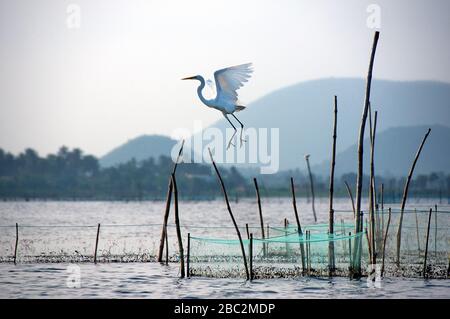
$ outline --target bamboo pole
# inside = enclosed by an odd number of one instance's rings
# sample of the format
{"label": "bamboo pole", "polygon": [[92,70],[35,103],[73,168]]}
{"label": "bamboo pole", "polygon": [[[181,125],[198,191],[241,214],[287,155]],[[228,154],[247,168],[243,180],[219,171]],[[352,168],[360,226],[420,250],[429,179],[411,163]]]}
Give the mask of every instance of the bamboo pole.
{"label": "bamboo pole", "polygon": [[362,245],[363,241],[362,236],[364,224],[364,213],[365,212],[361,211],[358,215],[358,219],[357,230],[355,233],[355,240],[353,252],[353,261],[355,264],[355,260],[359,264],[359,268],[352,269],[351,277],[355,278],[359,278],[361,275],[361,271],[360,266],[362,254]]}
{"label": "bamboo pole", "polygon": [[165,235],[165,262],[166,266],[168,265],[169,261],[169,252],[168,237],[168,233],[166,230]]}
{"label": "bamboo pole", "polygon": [[401,207],[399,223],[397,233],[397,258],[396,262],[398,267],[400,264],[400,258],[401,242],[401,238],[402,226],[404,210],[406,203],[410,182],[412,178],[413,172],[423,147],[431,131],[431,129],[429,128],[422,141],[416,154],[408,175],[403,194],[402,202]]}
{"label": "bamboo pole", "polygon": [[436,204],[435,206],[435,222],[434,243],[434,247],[435,257],[437,257],[437,237],[438,225],[437,227],[438,221],[438,209]]}
{"label": "bamboo pole", "polygon": [[310,166],[309,159],[310,155],[308,154],[304,156],[307,164],[307,167],[309,176],[311,193],[312,201],[312,209],[315,223],[316,221],[317,223],[317,218],[315,208],[315,195],[314,190],[313,177]]}
{"label": "bamboo pole", "polygon": [[[333,138],[332,149],[332,153],[330,175],[329,200],[329,235],[332,237],[334,234],[334,211],[333,206],[334,184],[335,163],[336,157],[336,150],[337,128],[337,115],[338,111],[337,106],[337,97],[335,94],[334,99],[334,114],[333,133],[332,140]],[[329,275],[332,275],[335,269],[334,241],[332,239],[329,243]]]}
{"label": "bamboo pole", "polygon": [[[358,169],[357,173],[356,194],[356,209],[355,232],[358,232],[358,228],[360,227],[360,218],[359,213],[361,209],[361,196],[362,192],[363,172],[363,149],[365,128],[368,110],[370,99],[370,95],[372,78],[372,74],[376,49],[379,37],[379,31],[376,31],[374,37],[368,72],[367,76],[366,87],[365,99],[361,122],[359,131],[358,148]],[[361,257],[353,260],[354,265],[352,270],[353,272],[352,277],[359,278],[361,275]],[[360,235],[355,238],[355,250],[358,250],[360,245],[357,241],[361,242]]]}
{"label": "bamboo pole", "polygon": [[182,239],[180,221],[179,217],[178,202],[178,193],[176,180],[174,172],[171,176],[172,176],[173,191],[174,199],[174,213],[177,238],[179,248],[180,270],[180,278],[184,278],[185,276],[184,254]]}
{"label": "bamboo pole", "polygon": [[433,211],[430,207],[428,222],[427,229],[426,241],[425,248],[425,252],[423,268],[423,275],[425,279],[427,276],[427,261],[428,249],[429,235],[430,231],[430,227],[432,212]]}
{"label": "bamboo pole", "polygon": [[421,251],[420,247],[420,243],[419,228],[418,218],[417,213],[417,209],[414,209],[416,225],[416,233],[417,237],[418,253],[420,258],[420,251]]}
{"label": "bamboo pole", "polygon": [[448,254],[448,263],[447,274],[447,278],[449,278],[450,276],[450,254]]}
{"label": "bamboo pole", "polygon": [[310,243],[311,237],[311,231],[308,231],[308,243],[309,249],[308,247],[309,253],[309,263],[308,270],[309,268],[309,273],[311,273],[311,267],[312,261],[311,263],[312,258],[311,247],[311,241]]}
{"label": "bamboo pole", "polygon": [[[258,184],[256,178],[253,178],[254,183],[256,191],[257,200],[259,215],[261,231],[261,235],[262,239],[265,239],[264,224],[262,209],[260,195]],[[266,252],[265,243],[263,243],[263,253],[265,256]]]}
{"label": "bamboo pole", "polygon": [[[172,178],[171,177],[169,178],[168,189],[166,199],[165,214],[164,212],[163,224],[161,232],[160,243],[158,254],[158,258],[157,260],[158,262],[162,262],[164,248],[164,244],[167,231],[167,226],[170,210],[171,200],[173,188],[172,182]],[[183,139],[176,161],[173,167],[171,175],[176,173],[177,166],[180,160],[183,151],[184,143],[185,142]]]}
{"label": "bamboo pole", "polygon": [[369,235],[369,233],[367,227],[365,227],[365,232],[368,246],[369,256],[369,265],[372,261],[372,251],[373,249],[371,245],[371,239]]}
{"label": "bamboo pole", "polygon": [[253,233],[250,233],[249,246],[249,259],[250,277],[250,281],[254,280],[253,279]]}
{"label": "bamboo pole", "polygon": [[[372,153],[372,148],[375,153],[375,139],[376,135],[377,121],[378,117],[377,116],[378,112],[375,110],[375,115],[373,129],[371,123],[371,176],[372,198],[373,198],[372,202],[372,206],[374,210],[375,218],[375,239],[374,248],[375,258],[377,258],[381,250],[383,238],[383,233],[382,224],[380,220],[380,209],[379,205],[380,199],[377,193],[375,168],[374,167],[374,161]],[[369,110],[371,115],[371,105],[369,102]],[[372,119],[369,120],[372,122]]]}
{"label": "bamboo pole", "polygon": [[380,187],[381,199],[381,242],[383,238],[384,226],[384,185],[382,182]]}
{"label": "bamboo pole", "polygon": [[96,265],[97,261],[97,252],[99,239],[100,227],[100,223],[98,223],[96,238],[95,246],[94,257],[94,262]]}
{"label": "bamboo pole", "polygon": [[[299,236],[303,238],[303,233],[300,221],[296,203],[296,199],[294,183],[293,177],[290,178],[291,184],[292,204],[293,204],[294,212],[297,225],[297,229]],[[302,266],[302,271],[304,274],[305,268],[305,251],[304,245],[302,240],[301,239],[300,246],[300,250]]]}
{"label": "bamboo pole", "polygon": [[[350,238],[349,238],[348,242],[349,246],[349,260],[350,270],[352,267],[352,249],[351,238]],[[351,236],[351,232],[349,232],[349,237],[352,237]]]}
{"label": "bamboo pole", "polygon": [[190,241],[191,241],[190,237],[190,233],[188,233],[187,242],[187,254],[186,265],[186,269],[187,277],[190,278]]}
{"label": "bamboo pole", "polygon": [[353,217],[356,218],[356,213],[355,206],[354,202],[353,195],[349,186],[347,182],[348,181],[344,181],[344,183],[346,187],[347,191],[351,201],[353,213]]}
{"label": "bamboo pole", "polygon": [[16,238],[15,242],[14,257],[14,263],[16,266],[17,256],[18,247],[19,237],[19,233],[18,228],[19,230],[18,224],[17,222],[15,226],[16,230]]}
{"label": "bamboo pole", "polygon": [[306,230],[306,260],[307,270],[308,276],[310,273],[310,254],[309,237],[309,230]]}
{"label": "bamboo pole", "polygon": [[388,218],[385,235],[384,236],[383,246],[382,265],[381,272],[381,276],[383,276],[385,267],[385,256],[387,237],[388,239],[388,234],[391,218],[391,208],[389,208],[388,213]]}
{"label": "bamboo pole", "polygon": [[[287,218],[284,218],[284,228],[285,230],[284,233],[286,237],[288,234],[288,229],[287,231],[288,223]],[[286,256],[288,256],[288,243],[286,242],[285,244]]]}
{"label": "bamboo pole", "polygon": [[238,226],[236,222],[229,203],[228,196],[226,191],[225,186],[219,171],[214,160],[210,149],[208,147],[209,154],[214,168],[219,180],[225,200],[228,211],[231,218],[237,234],[239,240],[243,258],[247,281],[248,280],[250,279],[249,271],[246,258],[245,251],[240,231]]}
{"label": "bamboo pole", "polygon": [[[375,114],[374,123],[372,126],[372,113],[371,104],[369,100],[369,113],[370,131],[370,135],[371,149],[373,143],[373,148],[375,143],[374,141],[376,133],[376,129],[377,123],[376,125],[377,117],[377,111],[375,111]],[[377,193],[375,185],[376,185],[375,179],[376,177],[374,173],[373,178],[371,178],[371,184],[373,188],[373,203],[375,208],[376,208],[378,204]]]}
{"label": "bamboo pole", "polygon": [[[375,176],[374,169],[374,155],[376,130],[377,120],[377,111],[375,111],[373,126],[373,131],[372,128],[372,124],[370,124],[371,128],[371,143],[370,166],[370,185],[369,189],[370,213],[370,232],[371,236],[370,238],[371,252],[370,257],[371,255],[371,264],[375,265],[376,263],[375,229],[376,224],[375,219],[375,189],[374,180]],[[369,110],[371,113],[370,106],[370,102],[369,105]]]}
{"label": "bamboo pole", "polygon": [[[341,232],[342,236],[345,236],[346,230],[345,231],[344,219],[341,219]],[[343,245],[344,255],[346,254],[347,246],[345,241],[343,241],[342,244]]]}

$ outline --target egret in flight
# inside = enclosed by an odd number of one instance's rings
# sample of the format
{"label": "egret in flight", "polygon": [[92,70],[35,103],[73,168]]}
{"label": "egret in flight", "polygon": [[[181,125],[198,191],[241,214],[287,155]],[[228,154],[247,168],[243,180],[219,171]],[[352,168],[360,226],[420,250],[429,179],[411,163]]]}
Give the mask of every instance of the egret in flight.
{"label": "egret in flight", "polygon": [[244,126],[242,123],[233,113],[244,110],[245,108],[238,100],[237,90],[243,86],[245,82],[247,82],[253,72],[251,63],[247,63],[218,70],[214,73],[216,92],[217,92],[216,97],[212,99],[208,99],[204,97],[202,92],[205,86],[205,81],[203,77],[199,75],[184,78],[181,80],[197,80],[201,82],[197,89],[197,93],[202,103],[209,107],[214,108],[222,112],[224,116],[234,129],[234,132],[227,146],[227,150],[232,145],[232,141],[237,132],[236,128],[230,120],[228,116],[230,114],[238,121],[241,127],[240,140],[241,147],[244,140],[242,137]]}

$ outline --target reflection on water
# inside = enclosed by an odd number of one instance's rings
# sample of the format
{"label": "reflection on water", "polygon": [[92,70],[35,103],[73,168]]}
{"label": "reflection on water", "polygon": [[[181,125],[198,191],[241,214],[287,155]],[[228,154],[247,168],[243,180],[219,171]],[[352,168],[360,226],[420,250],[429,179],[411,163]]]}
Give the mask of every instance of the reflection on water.
{"label": "reflection on water", "polygon": [[87,264],[79,264],[81,288],[67,288],[68,275],[67,264],[20,264],[16,266],[9,264],[0,264],[0,298],[450,298],[450,280],[390,279],[383,279],[380,288],[368,287],[365,280],[353,281],[345,278],[323,279],[302,278],[298,279],[257,280],[251,283],[247,283],[240,279],[211,279],[205,278],[177,279],[178,267],[174,264],[163,266],[157,263],[139,263]]}

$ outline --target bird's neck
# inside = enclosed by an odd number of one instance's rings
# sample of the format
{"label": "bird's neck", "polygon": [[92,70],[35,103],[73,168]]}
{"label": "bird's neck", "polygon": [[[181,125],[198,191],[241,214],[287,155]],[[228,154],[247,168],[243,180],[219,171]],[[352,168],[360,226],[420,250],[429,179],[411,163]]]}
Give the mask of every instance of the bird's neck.
{"label": "bird's neck", "polygon": [[204,104],[209,106],[208,101],[203,95],[202,92],[205,86],[205,81],[203,77],[201,77],[199,78],[200,84],[197,89],[197,92],[200,99]]}

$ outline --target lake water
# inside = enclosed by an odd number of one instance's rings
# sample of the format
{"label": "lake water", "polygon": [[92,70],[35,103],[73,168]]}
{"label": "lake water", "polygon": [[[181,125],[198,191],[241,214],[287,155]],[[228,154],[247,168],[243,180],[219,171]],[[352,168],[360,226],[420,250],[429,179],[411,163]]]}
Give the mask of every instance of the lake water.
{"label": "lake water", "polygon": [[[450,298],[450,279],[434,280],[396,278],[384,278],[377,287],[368,286],[366,280],[352,281],[346,278],[320,279],[313,278],[257,280],[248,284],[243,279],[195,278],[178,280],[178,264],[172,262],[167,266],[152,262],[109,263],[101,262],[95,265],[91,262],[70,263],[62,259],[57,262],[36,262],[29,256],[69,256],[78,255],[93,256],[97,223],[101,223],[99,243],[99,258],[113,254],[139,254],[154,257],[158,248],[164,202],[1,202],[0,207],[0,225],[9,227],[0,227],[0,255],[3,261],[0,265],[0,298],[7,298],[225,298]],[[183,226],[183,239],[189,232],[194,236],[230,236],[230,218],[222,200],[206,202],[180,202],[180,216]],[[282,225],[284,217],[294,221],[291,201],[287,199],[263,199],[263,210],[265,222],[271,225]],[[231,204],[239,225],[259,225],[258,212],[255,200],[244,200]],[[302,223],[309,224],[314,222],[310,203],[300,198],[298,205]],[[336,220],[352,221],[349,202],[343,199],[336,201],[335,209],[345,211],[336,213]],[[318,223],[327,221],[327,201],[319,199],[317,203]],[[11,264],[15,241],[15,222],[19,223],[18,265]],[[171,255],[176,253],[175,231],[172,227],[169,231],[169,251]],[[417,201],[413,205],[426,209],[435,203],[430,201]],[[439,217],[440,225],[448,225],[448,214]],[[445,227],[439,230],[439,237],[447,236],[448,231]],[[423,225],[425,214],[421,214],[418,221]],[[169,221],[173,223],[173,213]],[[204,226],[218,227],[213,229]]]}

